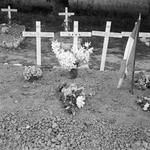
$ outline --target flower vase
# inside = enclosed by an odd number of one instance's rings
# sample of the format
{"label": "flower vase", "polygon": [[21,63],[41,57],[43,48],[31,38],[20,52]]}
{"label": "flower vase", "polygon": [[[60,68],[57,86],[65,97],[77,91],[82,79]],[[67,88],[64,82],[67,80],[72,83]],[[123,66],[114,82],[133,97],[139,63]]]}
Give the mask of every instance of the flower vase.
{"label": "flower vase", "polygon": [[77,78],[78,74],[78,68],[74,68],[69,71],[70,79],[74,79]]}

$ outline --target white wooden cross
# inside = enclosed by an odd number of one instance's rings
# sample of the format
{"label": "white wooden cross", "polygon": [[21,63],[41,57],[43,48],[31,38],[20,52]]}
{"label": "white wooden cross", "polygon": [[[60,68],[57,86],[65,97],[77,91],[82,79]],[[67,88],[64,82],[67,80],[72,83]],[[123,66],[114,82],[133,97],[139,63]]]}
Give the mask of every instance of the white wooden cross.
{"label": "white wooden cross", "polygon": [[91,32],[80,32],[78,31],[79,29],[78,21],[74,21],[74,31],[72,32],[60,32],[60,36],[65,37],[73,37],[73,46],[76,50],[78,47],[78,43],[79,37],[91,37],[92,36]]}
{"label": "white wooden cross", "polygon": [[23,35],[25,37],[36,37],[36,51],[37,61],[37,65],[41,65],[41,37],[54,37],[54,33],[52,32],[41,32],[41,22],[40,21],[36,21],[36,32],[25,32],[24,30]]}
{"label": "white wooden cross", "polygon": [[101,31],[92,31],[92,35],[97,36],[105,37],[104,40],[102,52],[102,56],[101,61],[100,71],[104,71],[106,58],[108,46],[109,41],[109,37],[120,38],[122,38],[122,34],[120,33],[118,33],[110,32],[111,28],[111,21],[107,21],[106,26],[105,32]]}
{"label": "white wooden cross", "polygon": [[68,7],[65,7],[65,12],[63,13],[59,13],[59,16],[65,16],[65,21],[64,19],[65,25],[65,31],[68,31],[69,26],[69,22],[68,17],[73,16],[75,14],[72,12],[68,12]]}
{"label": "white wooden cross", "polygon": [[[143,32],[139,32],[139,37],[141,37],[150,38],[150,33]],[[121,32],[122,36],[125,37],[129,37],[130,36],[132,32]]]}
{"label": "white wooden cross", "polygon": [[6,8],[2,8],[1,11],[4,12],[8,12],[9,25],[10,23],[11,25],[11,12],[17,12],[17,9],[11,9],[9,5],[8,6],[7,10]]}

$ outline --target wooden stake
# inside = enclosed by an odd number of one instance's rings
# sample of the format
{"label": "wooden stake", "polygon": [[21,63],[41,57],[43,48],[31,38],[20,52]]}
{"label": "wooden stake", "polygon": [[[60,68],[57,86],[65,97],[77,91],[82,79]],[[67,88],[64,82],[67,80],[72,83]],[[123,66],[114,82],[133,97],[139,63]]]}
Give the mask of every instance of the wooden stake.
{"label": "wooden stake", "polygon": [[139,23],[137,34],[136,39],[135,38],[136,42],[133,44],[135,44],[134,47],[135,45],[135,50],[133,58],[134,58],[133,63],[132,75],[131,88],[131,94],[134,94],[134,89],[133,91],[134,87],[134,79],[135,65],[136,55],[137,41],[139,36],[140,24],[141,18],[141,14],[139,14],[138,24]]}

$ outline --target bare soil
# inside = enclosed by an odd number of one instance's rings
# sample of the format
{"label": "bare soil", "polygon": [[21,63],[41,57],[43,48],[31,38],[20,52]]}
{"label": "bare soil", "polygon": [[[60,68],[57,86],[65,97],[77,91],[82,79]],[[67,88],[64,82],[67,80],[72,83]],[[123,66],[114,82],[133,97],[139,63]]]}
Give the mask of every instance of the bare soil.
{"label": "bare soil", "polygon": [[[143,112],[135,103],[137,96],[150,96],[150,90],[142,91],[134,89],[134,95],[129,94],[130,84],[130,76],[125,80],[121,89],[116,89],[119,78],[119,73],[120,63],[122,59],[127,39],[111,39],[109,46],[105,72],[99,72],[102,45],[103,39],[93,37],[88,41],[91,41],[94,47],[94,52],[91,56],[90,64],[89,65],[90,69],[80,69],[78,77],[73,80],[69,79],[67,71],[53,67],[59,65],[53,53],[52,53],[49,39],[42,39],[42,61],[43,77],[39,80],[32,82],[24,81],[22,74],[23,70],[23,67],[14,66],[13,64],[19,64],[28,65],[36,63],[35,54],[35,38],[26,38],[18,49],[10,49],[0,48],[0,130],[0,150],[150,150],[150,114],[147,112]],[[79,86],[83,86],[88,96],[85,107],[78,111],[78,113],[74,116],[67,114],[63,108],[56,92],[58,86],[65,82],[75,83]],[[150,54],[149,47],[145,46],[144,43],[138,42],[137,51],[136,70],[145,70],[150,73],[150,62],[149,58]]]}

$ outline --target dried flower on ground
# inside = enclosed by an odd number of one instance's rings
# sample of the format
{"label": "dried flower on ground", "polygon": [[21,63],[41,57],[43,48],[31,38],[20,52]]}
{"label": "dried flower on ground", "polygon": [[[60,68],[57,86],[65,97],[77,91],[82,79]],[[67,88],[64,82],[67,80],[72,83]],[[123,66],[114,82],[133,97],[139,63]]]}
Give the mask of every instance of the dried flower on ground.
{"label": "dried flower on ground", "polygon": [[148,88],[150,88],[150,76],[148,75],[146,75],[146,73],[142,71],[136,73],[135,71],[135,77],[134,81],[135,83],[135,87],[140,90],[144,90]]}
{"label": "dried flower on ground", "polygon": [[84,91],[84,87],[82,87],[78,88],[76,84],[72,83],[74,84],[69,84],[69,85],[65,83],[66,84],[64,84],[60,86],[58,91],[62,94],[60,94],[60,99],[62,102],[63,106],[67,111],[68,112],[71,114],[75,115],[77,109],[82,109],[80,108],[84,107],[86,98]]}
{"label": "dried flower on ground", "polygon": [[25,80],[30,81],[36,80],[40,78],[41,76],[42,78],[42,71],[40,67],[38,66],[25,66],[23,73],[23,76]]}
{"label": "dried flower on ground", "polygon": [[142,109],[142,110],[146,111],[150,111],[150,97],[142,97],[144,96],[140,97],[139,98],[136,102]]}

